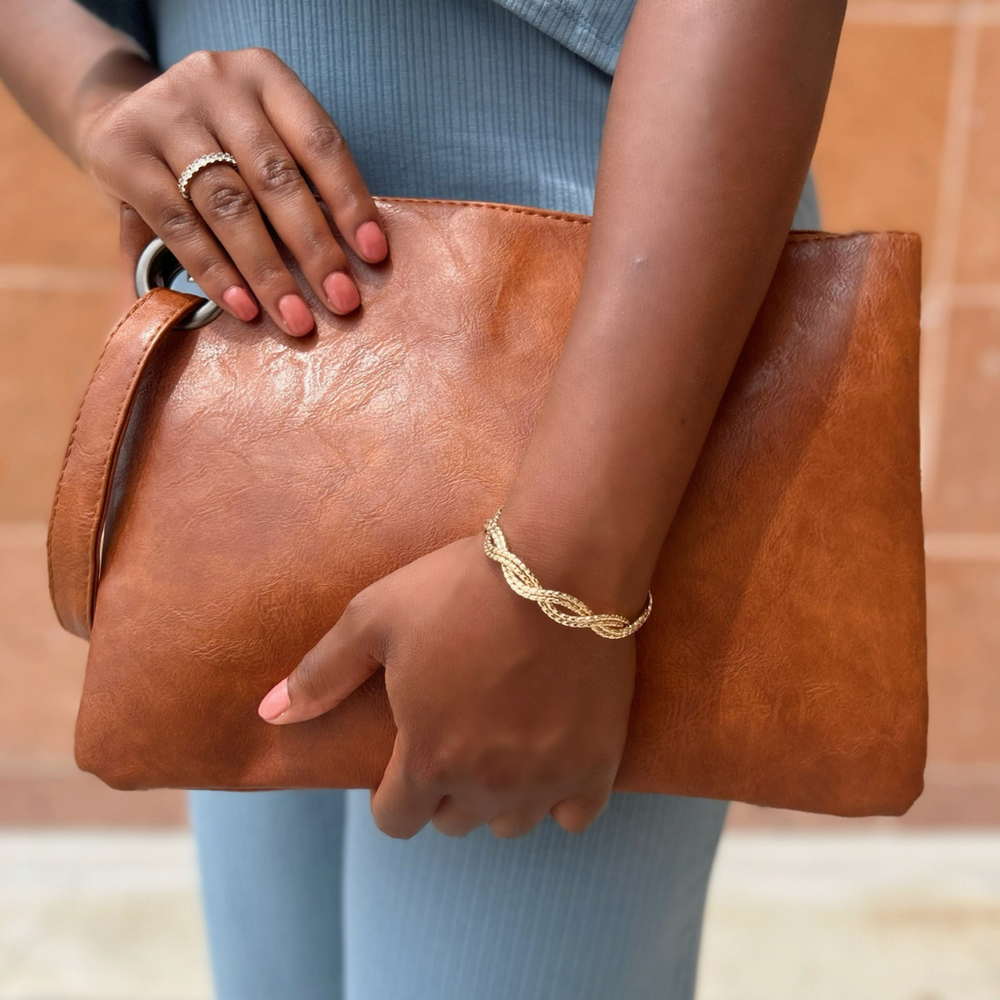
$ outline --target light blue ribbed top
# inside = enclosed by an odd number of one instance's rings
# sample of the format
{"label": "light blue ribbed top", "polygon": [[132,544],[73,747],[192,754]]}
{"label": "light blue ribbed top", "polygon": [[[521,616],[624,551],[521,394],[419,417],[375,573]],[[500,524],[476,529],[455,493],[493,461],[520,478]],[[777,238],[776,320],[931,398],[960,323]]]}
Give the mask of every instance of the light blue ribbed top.
{"label": "light blue ribbed top", "polygon": [[[161,66],[167,67],[197,49],[227,50],[255,46],[269,47],[294,69],[335,120],[373,194],[497,201],[591,214],[601,136],[613,71],[635,0],[233,0],[150,0]],[[808,184],[794,225],[818,228],[812,184]]]}

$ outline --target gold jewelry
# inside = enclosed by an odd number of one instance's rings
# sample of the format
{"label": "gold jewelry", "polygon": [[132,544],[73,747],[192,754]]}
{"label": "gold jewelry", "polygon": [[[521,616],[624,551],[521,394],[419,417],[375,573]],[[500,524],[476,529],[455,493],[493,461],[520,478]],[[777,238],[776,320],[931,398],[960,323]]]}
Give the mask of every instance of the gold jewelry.
{"label": "gold jewelry", "polygon": [[484,549],[487,556],[500,564],[507,583],[520,596],[536,601],[544,612],[556,622],[571,627],[586,627],[606,638],[624,638],[634,633],[645,623],[651,611],[653,598],[650,590],[645,607],[637,619],[632,622],[618,614],[596,614],[581,600],[563,592],[542,588],[538,580],[521,559],[510,551],[498,520],[503,506],[484,525],[485,538]]}

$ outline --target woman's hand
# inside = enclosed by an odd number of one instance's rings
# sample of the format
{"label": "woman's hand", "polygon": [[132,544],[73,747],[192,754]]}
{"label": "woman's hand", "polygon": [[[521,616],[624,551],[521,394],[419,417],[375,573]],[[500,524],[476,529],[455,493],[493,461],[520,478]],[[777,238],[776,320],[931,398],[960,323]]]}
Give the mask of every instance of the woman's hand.
{"label": "woman's hand", "polygon": [[[239,51],[194,53],[138,89],[113,99],[81,126],[78,142],[80,163],[105,192],[132,207],[169,248],[206,294],[242,321],[255,319],[259,302],[283,332],[297,336],[310,333],[315,321],[294,277],[285,266],[264,217],[297,261],[318,299],[339,315],[353,311],[361,301],[346,258],[302,172],[308,175],[350,247],[369,263],[383,260],[388,250],[375,204],[335,123],[287,65],[266,48]],[[191,203],[179,194],[176,177],[197,157],[222,150],[234,155],[239,170],[217,163],[198,171],[188,186]]]}
{"label": "woman's hand", "polygon": [[366,588],[353,599],[337,622],[291,674],[263,699],[259,714],[274,723],[292,723],[314,718],[334,708],[383,664],[387,692],[398,729],[393,755],[371,802],[375,822],[388,835],[405,838],[414,835],[430,820],[443,833],[460,836],[485,823],[501,838],[526,834],[550,813],[568,831],[581,831],[595,819],[608,800],[625,743],[635,672],[634,639],[611,640],[551,621],[536,604],[511,592],[498,565],[485,556],[482,535],[465,538],[416,560]]}

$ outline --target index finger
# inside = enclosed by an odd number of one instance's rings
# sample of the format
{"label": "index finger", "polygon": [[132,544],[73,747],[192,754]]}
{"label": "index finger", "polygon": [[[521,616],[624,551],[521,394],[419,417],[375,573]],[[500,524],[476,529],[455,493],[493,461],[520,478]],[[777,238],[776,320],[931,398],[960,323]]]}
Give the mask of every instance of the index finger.
{"label": "index finger", "polygon": [[260,101],[269,119],[302,169],[306,172],[332,216],[335,224],[354,251],[364,260],[373,263],[381,261],[389,251],[378,210],[341,132],[322,106],[291,69],[283,64],[281,72],[266,74],[260,81]]}

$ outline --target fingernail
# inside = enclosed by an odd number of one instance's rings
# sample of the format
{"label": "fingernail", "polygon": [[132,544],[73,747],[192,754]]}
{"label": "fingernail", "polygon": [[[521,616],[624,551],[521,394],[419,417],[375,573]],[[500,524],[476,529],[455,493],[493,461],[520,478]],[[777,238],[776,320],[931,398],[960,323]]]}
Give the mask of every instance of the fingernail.
{"label": "fingernail", "polygon": [[387,241],[379,225],[373,221],[368,221],[361,225],[356,232],[356,239],[363,256],[370,261],[380,261],[388,253]]}
{"label": "fingernail", "polygon": [[258,307],[245,289],[234,285],[227,289],[223,295],[223,302],[238,318],[245,322],[253,320],[258,313]]}
{"label": "fingernail", "polygon": [[287,677],[276,685],[263,699],[258,708],[258,714],[265,720],[270,722],[275,720],[290,707]]}
{"label": "fingernail", "polygon": [[352,311],[360,305],[360,297],[357,287],[351,278],[345,272],[333,272],[323,281],[323,288],[330,303],[334,310],[340,313],[347,313]]}
{"label": "fingernail", "polygon": [[311,311],[303,298],[295,294],[288,294],[281,298],[278,303],[279,312],[290,332],[297,336],[304,336],[312,331],[315,324]]}

